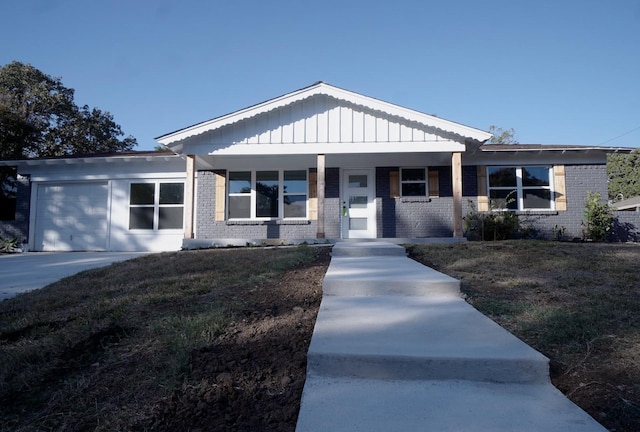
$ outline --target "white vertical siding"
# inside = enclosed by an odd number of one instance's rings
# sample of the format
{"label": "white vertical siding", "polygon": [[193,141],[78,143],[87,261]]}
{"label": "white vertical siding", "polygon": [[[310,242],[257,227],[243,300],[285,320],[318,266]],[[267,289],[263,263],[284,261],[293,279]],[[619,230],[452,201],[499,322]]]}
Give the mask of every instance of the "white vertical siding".
{"label": "white vertical siding", "polygon": [[252,144],[334,143],[395,142],[413,142],[434,141],[439,138],[431,131],[421,129],[408,121],[379,112],[374,111],[326,96],[319,96],[299,101],[271,112],[254,117],[193,138],[192,143],[211,146],[241,143]]}
{"label": "white vertical siding", "polygon": [[341,142],[341,119],[340,106],[334,105],[328,109],[328,142],[332,142],[334,143]]}

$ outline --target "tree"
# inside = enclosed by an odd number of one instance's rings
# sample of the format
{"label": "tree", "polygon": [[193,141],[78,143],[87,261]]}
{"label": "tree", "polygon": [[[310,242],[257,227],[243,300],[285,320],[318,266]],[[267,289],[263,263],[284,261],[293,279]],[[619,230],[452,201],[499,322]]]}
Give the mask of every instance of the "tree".
{"label": "tree", "polygon": [[75,154],[130,150],[137,144],[135,138],[129,136],[121,140],[123,133],[119,125],[115,123],[111,114],[95,108],[91,109],[87,106],[80,108],[73,102],[74,90],[64,86],[59,78],[54,78],[45,74],[33,66],[15,61],[0,68],[0,159],[58,156]]}
{"label": "tree", "polygon": [[518,144],[519,142],[515,137],[515,130],[512,128],[505,130],[494,125],[489,126],[489,132],[492,133],[492,137],[486,142],[489,144]]}
{"label": "tree", "polygon": [[[0,68],[0,160],[7,160],[37,157],[44,157],[131,150],[137,143],[134,137],[128,136],[121,140],[123,133],[119,125],[115,123],[111,114],[96,108],[91,109],[86,105],[80,108],[74,103],[74,90],[63,85],[60,78],[51,77],[31,65],[15,61]],[[15,169],[0,169],[0,200],[13,200],[15,189],[14,185]]]}
{"label": "tree", "polygon": [[640,195],[640,149],[634,149],[630,154],[616,153],[608,155],[607,166],[609,200],[618,201]]}

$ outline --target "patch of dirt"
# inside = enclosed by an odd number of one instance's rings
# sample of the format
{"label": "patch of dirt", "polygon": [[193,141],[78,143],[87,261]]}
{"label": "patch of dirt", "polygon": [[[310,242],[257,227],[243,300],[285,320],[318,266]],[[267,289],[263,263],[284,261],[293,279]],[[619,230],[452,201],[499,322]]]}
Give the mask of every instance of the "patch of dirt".
{"label": "patch of dirt", "polygon": [[246,305],[242,316],[230,325],[214,345],[193,353],[190,376],[183,387],[158,405],[153,430],[194,431],[295,431],[302,391],[306,375],[306,357],[322,294],[321,284],[330,259],[329,248],[321,248],[322,258],[312,266],[287,272],[276,284],[253,288],[241,299]]}

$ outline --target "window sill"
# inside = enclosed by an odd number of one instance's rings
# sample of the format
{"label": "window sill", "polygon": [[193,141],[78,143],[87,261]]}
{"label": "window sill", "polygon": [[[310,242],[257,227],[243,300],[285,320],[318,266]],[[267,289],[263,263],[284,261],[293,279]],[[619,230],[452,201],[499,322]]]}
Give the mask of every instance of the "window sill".
{"label": "window sill", "polygon": [[[546,215],[544,216],[553,215],[558,215],[560,211],[556,210],[519,210],[515,211],[507,210],[490,210],[488,213],[497,213],[502,212],[509,211],[519,216],[527,216]],[[486,213],[488,212],[484,212],[482,213]]]}
{"label": "window sill", "polygon": [[230,225],[234,226],[238,225],[242,226],[251,225],[256,225],[260,226],[265,225],[309,225],[310,221],[306,219],[302,220],[291,219],[293,220],[227,220],[226,225]]}
{"label": "window sill", "polygon": [[404,203],[415,202],[421,202],[428,203],[432,201],[432,197],[427,197],[421,196],[423,197],[400,197],[400,201]]}
{"label": "window sill", "polygon": [[556,210],[520,210],[515,212],[518,215],[526,216],[543,215],[558,215],[558,211]]}

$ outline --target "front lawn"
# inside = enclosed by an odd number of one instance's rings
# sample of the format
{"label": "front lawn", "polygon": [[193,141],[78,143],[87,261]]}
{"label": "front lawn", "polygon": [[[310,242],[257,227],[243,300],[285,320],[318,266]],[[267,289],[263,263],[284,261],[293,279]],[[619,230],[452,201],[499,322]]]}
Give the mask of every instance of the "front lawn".
{"label": "front lawn", "polygon": [[409,247],[410,256],[428,266],[461,280],[461,288],[469,303],[551,359],[552,382],[571,399],[609,429],[619,431],[639,431],[640,425],[640,244],[568,243],[533,241],[507,241],[503,242],[471,242],[452,245],[418,245]]}

